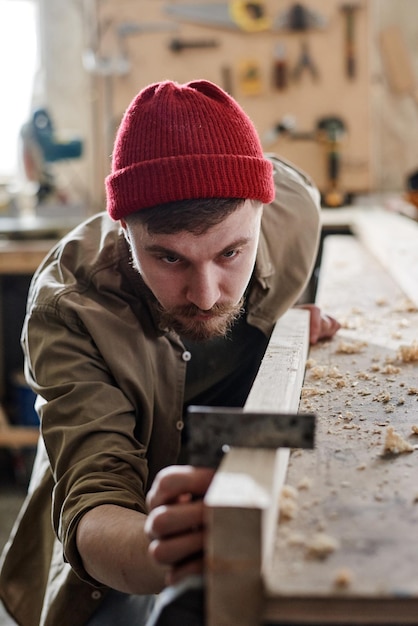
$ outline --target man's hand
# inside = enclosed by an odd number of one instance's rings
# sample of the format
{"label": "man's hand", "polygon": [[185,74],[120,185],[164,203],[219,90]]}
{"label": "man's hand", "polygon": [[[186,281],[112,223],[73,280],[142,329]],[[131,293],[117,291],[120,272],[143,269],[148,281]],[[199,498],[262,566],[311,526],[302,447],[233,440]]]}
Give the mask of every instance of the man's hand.
{"label": "man's hand", "polygon": [[205,526],[203,497],[209,486],[214,474],[214,470],[203,468],[196,468],[189,466],[171,466],[161,471],[157,476],[147,496],[147,501],[149,512],[145,527],[145,531],[150,541],[149,551],[151,555],[160,565],[168,567],[166,583],[172,585],[189,575],[202,573],[203,567],[203,553]]}
{"label": "man's hand", "polygon": [[321,340],[332,338],[341,326],[337,320],[330,316],[323,313],[319,307],[313,304],[305,304],[303,305],[299,305],[294,308],[301,308],[310,311],[310,343],[315,344]]}

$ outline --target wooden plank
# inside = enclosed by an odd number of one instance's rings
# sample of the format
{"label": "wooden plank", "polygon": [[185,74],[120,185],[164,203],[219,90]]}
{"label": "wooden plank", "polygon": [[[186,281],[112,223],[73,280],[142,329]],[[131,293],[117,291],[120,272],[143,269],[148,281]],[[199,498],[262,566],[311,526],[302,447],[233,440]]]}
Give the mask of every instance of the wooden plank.
{"label": "wooden plank", "polygon": [[[273,566],[266,581],[264,618],[280,623],[296,621],[301,623],[366,624],[408,624],[417,622],[418,606],[418,552],[416,548],[416,531],[418,520],[418,490],[416,482],[417,451],[395,455],[383,454],[388,426],[392,426],[413,447],[417,447],[418,439],[412,428],[417,424],[417,362],[404,362],[400,355],[401,346],[409,346],[417,339],[418,309],[406,301],[404,293],[377,261],[353,236],[326,237],[318,291],[318,302],[323,309],[341,320],[343,327],[332,341],[311,347],[301,401],[300,411],[314,411],[317,415],[317,444],[314,451],[296,451],[290,458],[287,481],[295,490],[297,510],[293,519],[281,520],[277,528]],[[319,540],[328,541],[329,553],[319,550]]]}
{"label": "wooden plank", "polygon": [[[208,529],[206,573],[207,579],[207,614],[208,626],[254,626],[259,623],[263,598],[263,572],[271,567],[272,544],[274,540],[278,514],[280,491],[285,478],[289,454],[287,449],[271,450],[232,449],[225,457],[206,496]],[[249,411],[259,410],[296,411],[298,406],[309,340],[309,312],[301,310],[294,310],[288,312],[276,325],[263,361],[244,408]]]}
{"label": "wooden plank", "polygon": [[411,95],[418,104],[418,93],[417,80],[412,61],[412,57],[398,25],[391,25],[381,31],[379,39],[383,62],[391,89],[396,93],[400,95]]}
{"label": "wooden plank", "polygon": [[363,244],[379,261],[385,269],[394,279],[409,298],[418,306],[418,223],[404,216],[380,210],[364,210],[358,212],[353,219],[352,226],[353,231]]}

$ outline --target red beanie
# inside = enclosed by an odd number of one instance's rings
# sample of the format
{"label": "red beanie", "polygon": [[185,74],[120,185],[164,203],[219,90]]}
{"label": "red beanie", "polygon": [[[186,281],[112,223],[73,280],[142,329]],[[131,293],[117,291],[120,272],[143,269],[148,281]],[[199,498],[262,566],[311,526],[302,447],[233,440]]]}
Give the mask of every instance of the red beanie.
{"label": "red beanie", "polygon": [[272,165],[263,155],[259,138],[252,122],[237,103],[227,93],[211,82],[200,80],[182,85],[169,81],[153,84],[142,90],[133,100],[125,113],[117,134],[113,153],[112,172],[106,179],[107,209],[112,219],[117,220],[142,209],[173,201],[204,198],[238,198],[259,200],[263,203],[270,203],[274,197]]}

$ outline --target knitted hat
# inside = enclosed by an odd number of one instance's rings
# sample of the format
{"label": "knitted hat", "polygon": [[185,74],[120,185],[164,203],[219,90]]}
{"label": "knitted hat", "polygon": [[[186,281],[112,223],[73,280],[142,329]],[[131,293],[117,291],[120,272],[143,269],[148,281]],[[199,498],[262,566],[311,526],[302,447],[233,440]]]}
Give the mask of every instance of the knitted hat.
{"label": "knitted hat", "polygon": [[152,84],[141,91],[133,100],[125,113],[117,134],[113,153],[112,172],[106,179],[107,209],[112,219],[117,220],[142,209],[173,201],[204,198],[239,198],[259,200],[264,203],[272,202],[274,195],[272,164],[264,158],[260,142],[253,124],[241,108],[227,93],[211,82],[200,80],[181,85],[170,81]]}

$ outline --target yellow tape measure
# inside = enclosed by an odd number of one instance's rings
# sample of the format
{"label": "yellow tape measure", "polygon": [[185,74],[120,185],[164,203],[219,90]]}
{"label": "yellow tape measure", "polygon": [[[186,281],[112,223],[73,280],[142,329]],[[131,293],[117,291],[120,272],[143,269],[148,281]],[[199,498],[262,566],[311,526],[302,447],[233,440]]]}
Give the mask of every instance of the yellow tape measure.
{"label": "yellow tape measure", "polygon": [[229,4],[229,10],[231,17],[236,25],[246,32],[261,32],[271,29],[272,25],[271,20],[266,16],[264,3],[260,1],[256,1],[252,2],[240,0],[232,0]]}

